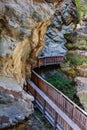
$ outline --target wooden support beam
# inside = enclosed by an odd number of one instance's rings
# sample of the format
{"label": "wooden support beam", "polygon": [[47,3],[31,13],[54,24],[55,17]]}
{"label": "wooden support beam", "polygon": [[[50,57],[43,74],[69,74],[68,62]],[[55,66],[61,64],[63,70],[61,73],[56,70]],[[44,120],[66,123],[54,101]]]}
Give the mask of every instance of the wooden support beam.
{"label": "wooden support beam", "polygon": [[57,120],[57,112],[55,110],[55,117],[54,122],[54,126],[53,130],[56,130]]}

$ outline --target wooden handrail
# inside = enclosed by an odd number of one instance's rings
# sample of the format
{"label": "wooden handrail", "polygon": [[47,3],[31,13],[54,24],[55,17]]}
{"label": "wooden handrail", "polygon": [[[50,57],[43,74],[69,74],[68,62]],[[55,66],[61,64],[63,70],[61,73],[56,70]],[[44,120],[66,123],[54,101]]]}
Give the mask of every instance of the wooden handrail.
{"label": "wooden handrail", "polygon": [[37,58],[37,62],[36,63],[32,65],[32,69],[42,66],[50,65],[55,64],[59,64],[64,61],[64,57],[62,56],[54,56],[50,57],[39,57]]}
{"label": "wooden handrail", "polygon": [[[66,96],[52,85],[45,80],[33,70],[32,69],[32,74],[31,78],[32,80],[38,87],[43,92],[59,107],[73,122],[79,126],[80,129],[81,127],[81,130],[87,130],[87,113],[78,106],[73,102]],[[40,61],[36,63],[38,64],[36,64],[31,68],[34,68],[42,66],[50,65],[54,64],[58,64],[64,61],[64,57],[62,56],[56,56],[52,57],[40,57],[36,60]]]}
{"label": "wooden handrail", "polygon": [[[36,77],[40,79],[45,83],[51,87],[57,92],[61,94],[59,95],[61,95],[65,98],[68,100],[66,101],[69,101],[72,105],[73,103],[73,106],[77,108],[81,111],[87,116],[87,112],[86,112],[82,109],[76,104],[72,101],[65,95],[59,90],[56,88],[51,84],[44,79],[33,70],[32,69],[32,74],[35,74]],[[32,79],[33,80],[36,78]]]}
{"label": "wooden handrail", "polygon": [[49,95],[47,95],[35,85],[32,81],[28,81],[28,90],[30,90],[30,93],[34,96],[35,100],[35,103],[36,105],[43,114],[51,124],[54,128],[54,130],[81,130],[67,115],[63,112],[62,111],[48,96]]}
{"label": "wooden handrail", "polygon": [[[83,129],[81,130],[86,130],[87,126],[87,113],[78,106],[73,102],[66,96],[52,85],[46,81],[39,75],[33,70],[32,71],[32,80],[40,89],[41,90],[51,99],[52,99],[53,102],[57,105],[58,105],[59,108],[71,119],[81,128]],[[55,100],[55,96],[53,95],[57,95],[60,99],[60,101],[57,97]],[[51,92],[52,95],[50,95]],[[50,90],[50,93],[49,92]]]}

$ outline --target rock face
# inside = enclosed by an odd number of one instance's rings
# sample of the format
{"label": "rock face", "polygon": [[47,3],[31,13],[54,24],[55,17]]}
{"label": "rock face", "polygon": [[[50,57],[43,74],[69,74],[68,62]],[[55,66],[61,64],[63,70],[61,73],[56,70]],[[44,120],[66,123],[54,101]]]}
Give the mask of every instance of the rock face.
{"label": "rock face", "polygon": [[24,119],[30,115],[33,111],[32,101],[34,100],[33,97],[24,92],[22,88],[26,78],[30,79],[31,73],[31,65],[35,62],[37,57],[44,46],[44,37],[46,30],[47,27],[50,23],[53,17],[54,12],[54,8],[51,4],[35,1],[32,4],[32,0],[4,0],[6,1],[2,0],[0,2],[0,128],[3,128],[7,126],[13,125],[17,122]]}
{"label": "rock face", "polygon": [[76,85],[77,90],[77,94],[86,112],[87,110],[87,15],[85,15],[81,21],[80,24],[77,25],[77,28],[71,37],[71,44],[70,42],[66,44],[66,46],[69,50],[67,55],[66,62],[62,67],[63,71],[65,71],[72,80],[73,78],[76,84],[75,87]]}
{"label": "rock face", "polygon": [[4,3],[4,0],[3,0],[1,1],[0,2],[0,74],[6,76],[10,77],[14,77],[21,86],[22,86],[25,81],[25,74],[29,79],[30,75],[30,73],[31,67],[30,69],[31,64],[35,62],[36,57],[37,57],[44,46],[44,42],[43,44],[45,32],[47,27],[50,23],[54,12],[51,6],[47,4],[41,3],[42,4],[38,3],[33,5],[31,5],[31,1],[27,0],[23,0],[21,3],[21,0],[16,0],[18,1],[12,0],[6,0]]}
{"label": "rock face", "polygon": [[[21,3],[21,0],[6,0],[4,3],[4,0],[1,0],[0,3],[0,75],[4,76],[11,77],[17,80],[17,81],[22,87],[25,82],[26,77],[27,78],[29,79],[31,74],[31,65],[35,62],[37,57],[40,53],[44,46],[46,48],[42,51],[41,55],[45,56],[56,55],[61,55],[65,54],[66,50],[64,46],[66,42],[65,36],[66,37],[71,33],[75,27],[76,20],[76,9],[74,4],[75,4],[72,0],[66,1],[68,0],[62,0],[58,1],[54,0],[52,6],[52,1],[48,1],[50,4],[47,3],[47,1],[39,0],[33,0],[35,1],[29,0],[23,0]],[[44,35],[45,37],[46,35],[45,40],[46,45],[45,46],[44,43]],[[56,8],[53,8],[55,4]],[[51,23],[49,27],[47,26]],[[47,29],[47,34],[46,32]]]}
{"label": "rock face", "polygon": [[33,106],[31,102],[32,101],[34,100],[32,96],[29,95],[25,92],[24,92],[20,86],[21,85],[18,85],[16,81],[15,81],[11,78],[4,77],[0,77],[0,129],[8,126],[14,125],[18,122],[22,121],[23,120],[31,114],[33,113]]}
{"label": "rock face", "polygon": [[67,48],[64,46],[67,41],[68,38],[75,28],[75,26],[78,20],[76,13],[76,9],[74,1],[70,0],[66,1],[68,0],[63,0],[65,1],[62,1],[60,5],[59,4],[58,8],[55,9],[54,18],[51,23],[46,32],[45,41],[45,47],[42,52],[41,55],[42,56],[52,56],[65,55],[67,51]]}

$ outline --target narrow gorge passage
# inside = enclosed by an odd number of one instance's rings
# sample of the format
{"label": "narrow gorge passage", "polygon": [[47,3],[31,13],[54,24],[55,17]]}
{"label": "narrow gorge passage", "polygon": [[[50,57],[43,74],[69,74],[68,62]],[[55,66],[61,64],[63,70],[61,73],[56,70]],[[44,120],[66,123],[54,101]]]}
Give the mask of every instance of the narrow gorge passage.
{"label": "narrow gorge passage", "polygon": [[[73,80],[76,84],[77,91],[78,96],[86,111],[87,111],[87,28],[87,16],[86,12],[87,8],[86,0],[0,0],[0,129],[8,129],[8,127],[13,126],[24,120],[28,117],[30,119],[27,125],[29,130],[31,130],[31,123],[33,130],[37,129],[38,130],[45,129],[45,127],[42,127],[43,122],[40,127],[36,127],[35,124],[32,124],[32,119],[34,123],[34,120],[30,117],[34,112],[33,102],[35,95],[31,95],[23,90],[23,86],[28,84],[26,81],[30,81],[30,90],[37,91],[37,102],[41,102],[44,107],[43,112],[46,116],[52,117],[52,122],[54,125],[54,129],[56,128],[56,124],[60,126],[62,130],[65,129],[69,130],[74,127],[77,129],[76,125],[74,126],[75,122],[83,130],[87,128],[87,114],[75,104],[70,100],[75,90],[70,92],[70,90],[66,87],[64,94],[57,90],[50,84],[45,81],[45,77],[54,74],[56,76],[55,68],[52,72],[50,65],[53,65],[54,63],[59,57],[54,56],[66,56],[66,61],[61,66],[62,70],[69,75],[69,79]],[[36,63],[38,68],[39,66],[41,70],[44,62],[45,69],[43,70],[46,74],[46,75],[41,71],[42,78],[32,69]],[[56,86],[61,88],[63,84],[62,91],[64,88],[64,83],[67,84],[71,81],[67,80],[63,80],[61,83],[59,79],[60,86]],[[25,124],[13,128],[16,129],[25,129],[26,123],[22,122]],[[45,58],[37,62],[37,58],[38,56],[43,58]],[[45,72],[49,70],[45,70],[48,65],[50,66],[49,72]],[[37,87],[43,87],[44,92]],[[70,83],[68,87],[72,88],[72,83]],[[68,97],[71,97],[70,99],[65,96],[68,91]],[[73,122],[71,123],[66,121],[65,117],[67,117],[67,120]],[[43,96],[44,94],[44,99],[41,98],[41,92]],[[52,102],[53,106],[48,107]],[[32,74],[35,77],[32,79]],[[58,62],[54,64],[56,68],[56,65]],[[83,14],[83,19],[81,18]],[[46,58],[48,60],[46,63]],[[49,105],[48,98],[50,102]],[[60,113],[57,111],[60,110]],[[60,71],[58,68],[58,72]],[[38,122],[36,121],[38,126]],[[44,101],[42,100],[47,99]],[[51,59],[48,58],[51,57]]]}

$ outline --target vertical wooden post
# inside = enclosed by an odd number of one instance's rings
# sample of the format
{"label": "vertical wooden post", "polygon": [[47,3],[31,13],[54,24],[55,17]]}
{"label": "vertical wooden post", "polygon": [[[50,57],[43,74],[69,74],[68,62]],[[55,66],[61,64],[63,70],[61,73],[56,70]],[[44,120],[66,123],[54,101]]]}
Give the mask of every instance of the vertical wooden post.
{"label": "vertical wooden post", "polygon": [[57,114],[55,110],[55,117],[54,122],[54,126],[53,130],[56,130],[57,120]]}
{"label": "vertical wooden post", "polygon": [[34,89],[34,106],[36,102],[36,91]]}
{"label": "vertical wooden post", "polygon": [[40,69],[40,59],[37,59],[37,64],[39,65],[37,65]]}
{"label": "vertical wooden post", "polygon": [[45,113],[46,101],[44,100],[43,112],[43,116],[45,116]]}
{"label": "vertical wooden post", "polygon": [[75,111],[75,103],[73,106],[72,118],[73,122],[74,121]]}
{"label": "vertical wooden post", "polygon": [[46,66],[46,58],[44,58],[44,66]]}

